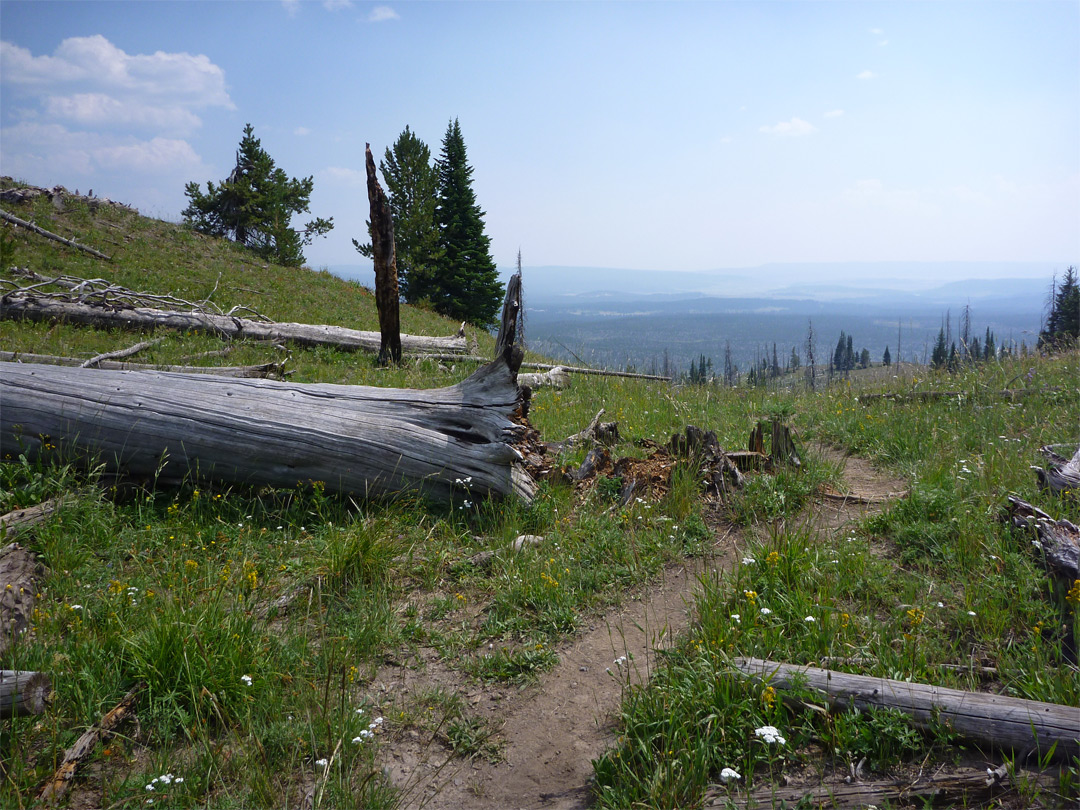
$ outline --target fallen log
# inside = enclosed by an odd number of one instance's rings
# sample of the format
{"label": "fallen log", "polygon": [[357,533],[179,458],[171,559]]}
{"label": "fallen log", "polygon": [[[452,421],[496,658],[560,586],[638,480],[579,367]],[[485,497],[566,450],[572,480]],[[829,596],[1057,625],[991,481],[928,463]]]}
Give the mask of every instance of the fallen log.
{"label": "fallen log", "polygon": [[0,717],[5,719],[21,716],[41,715],[50,704],[52,696],[51,680],[46,673],[29,671],[0,670]]}
{"label": "fallen log", "polygon": [[1067,761],[1080,753],[1080,710],[1074,707],[991,694],[959,690],[870,676],[856,675],[801,665],[791,665],[753,658],[736,658],[734,664],[739,671],[780,689],[805,688],[821,692],[833,709],[892,708],[909,714],[918,726],[927,727],[942,723],[961,736],[980,744],[1015,751],[1020,757],[1032,753],[1047,756],[1052,749],[1055,759]]}
{"label": "fallen log", "polygon": [[94,367],[103,361],[123,359],[134,355],[161,342],[165,338],[158,338],[150,341],[142,341],[126,348],[98,354],[82,363],[80,367],[87,368]]}
{"label": "fallen log", "polygon": [[285,362],[274,362],[245,366],[178,366],[122,362],[107,360],[99,360],[92,366],[87,366],[85,361],[75,358],[18,352],[0,351],[0,362],[10,362],[33,363],[71,367],[84,367],[113,370],[151,370],[243,378],[283,378]]}
{"label": "fallen log", "polygon": [[[671,382],[670,377],[637,373],[579,367],[532,362],[523,362],[520,368],[544,371],[551,371],[558,368],[567,373],[635,379],[652,381]],[[431,360],[487,362],[487,358],[475,355],[446,355],[435,353],[418,354],[415,359],[422,360],[426,359]]]}
{"label": "fallen log", "polygon": [[58,235],[0,209],[0,216],[3,220],[54,241],[90,254],[97,258],[107,261],[111,261],[110,257],[92,248],[80,244],[74,241]]}
{"label": "fallen log", "polygon": [[856,397],[856,401],[863,404],[879,401],[903,402],[908,401],[938,401],[950,399],[960,401],[977,398],[1014,401],[1034,395],[1060,392],[1061,388],[1057,387],[1010,389],[996,391],[967,392],[957,391],[919,391],[904,393],[887,393],[863,394]]}
{"label": "fallen log", "polygon": [[424,390],[231,379],[153,371],[125,372],[0,363],[0,454],[26,452],[34,458],[46,442],[77,458],[95,459],[110,471],[174,484],[190,476],[263,486],[294,487],[297,483],[322,482],[327,490],[377,498],[415,491],[435,500],[448,501],[454,496],[515,496],[531,501],[536,486],[523,461],[531,430],[523,418],[528,406],[515,375],[523,351],[514,343],[520,307],[520,279],[509,285],[495,360],[452,387]]}
{"label": "fallen log", "polygon": [[1070,460],[1057,454],[1052,446],[1040,447],[1040,452],[1050,460],[1046,468],[1032,466],[1041,489],[1046,489],[1056,492],[1071,492],[1080,494],[1080,447],[1078,447]]}
{"label": "fallen log", "polygon": [[43,566],[32,552],[16,543],[11,543],[0,550],[0,661],[16,641],[29,627],[39,584],[44,572]]}
{"label": "fallen log", "polygon": [[570,384],[570,380],[568,374],[562,366],[557,366],[549,371],[535,373],[519,374],[518,382],[522,385],[527,385],[531,388],[546,387],[552,387],[560,389],[567,388]]}
{"label": "fallen log", "polygon": [[78,768],[90,758],[97,746],[98,741],[109,737],[120,724],[132,716],[138,695],[142,688],[142,684],[134,686],[115,707],[102,717],[100,721],[81,735],[74,745],[67,750],[60,766],[44,786],[38,797],[39,802],[56,803],[65,795],[76,775]]}
{"label": "fallen log", "polygon": [[1008,496],[1007,515],[1015,527],[1035,532],[1037,539],[1036,544],[1041,551],[1048,569],[1068,585],[1080,578],[1080,528],[1067,520],[1055,520],[1048,514],[1016,496]]}
{"label": "fallen log", "polygon": [[[259,321],[204,312],[186,312],[145,307],[113,308],[92,304],[61,300],[16,290],[0,297],[0,319],[25,319],[45,322],[62,321],[104,328],[116,327],[140,330],[166,329],[214,334],[232,339],[248,339],[291,342],[303,346],[329,346],[344,350],[378,353],[381,345],[381,333],[328,325]],[[436,337],[401,335],[402,350],[412,354],[434,352],[458,354],[467,351],[463,331],[454,336]]]}
{"label": "fallen log", "polygon": [[999,796],[1023,785],[1053,790],[1059,783],[1058,775],[1019,771],[1011,778],[1006,767],[993,770],[964,769],[958,772],[917,777],[913,780],[884,780],[804,786],[778,787],[771,785],[755,790],[747,796],[719,786],[711,787],[706,790],[703,806],[709,808],[743,808],[750,810],[781,807],[864,808],[896,803],[923,806],[928,802],[953,806],[973,806],[979,801]]}

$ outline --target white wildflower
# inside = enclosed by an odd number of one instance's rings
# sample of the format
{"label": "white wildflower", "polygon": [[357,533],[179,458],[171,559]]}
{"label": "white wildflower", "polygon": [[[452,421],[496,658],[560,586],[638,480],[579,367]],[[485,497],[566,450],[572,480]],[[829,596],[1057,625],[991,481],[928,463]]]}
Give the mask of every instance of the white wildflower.
{"label": "white wildflower", "polygon": [[748,556],[742,559],[742,565],[751,565],[756,563],[756,559],[752,557]]}
{"label": "white wildflower", "polygon": [[755,729],[755,735],[763,740],[767,744],[771,744],[775,743],[779,745],[786,745],[786,740],[774,726],[766,726]]}
{"label": "white wildflower", "polygon": [[741,779],[741,775],[735,770],[726,766],[720,773],[720,778],[722,782],[726,783],[733,780],[737,780]]}
{"label": "white wildflower", "polygon": [[731,614],[731,618],[734,622],[738,624],[741,623],[741,615],[739,614]]}
{"label": "white wildflower", "polygon": [[770,609],[766,607],[762,607],[760,610],[761,615],[769,615],[772,613],[771,609]]}
{"label": "white wildflower", "polygon": [[325,768],[328,764],[328,760],[324,758],[315,761],[315,765],[319,767],[323,767]]}
{"label": "white wildflower", "polygon": [[246,675],[241,676],[240,680],[247,686],[251,686],[253,681],[251,675]]}
{"label": "white wildflower", "polygon": [[809,623],[815,623],[817,619],[813,616],[807,616],[804,618],[804,622]]}

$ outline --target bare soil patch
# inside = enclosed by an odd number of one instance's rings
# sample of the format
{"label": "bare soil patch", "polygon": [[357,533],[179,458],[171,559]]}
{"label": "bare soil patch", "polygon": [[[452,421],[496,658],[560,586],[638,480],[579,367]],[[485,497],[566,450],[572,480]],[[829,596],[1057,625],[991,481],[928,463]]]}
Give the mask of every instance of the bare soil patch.
{"label": "bare soil patch", "polygon": [[[614,743],[617,713],[625,683],[647,681],[658,649],[670,644],[689,625],[700,574],[707,569],[729,568],[739,552],[741,536],[738,530],[719,522],[713,524],[716,538],[708,554],[670,566],[658,580],[628,597],[618,609],[594,618],[585,631],[557,646],[559,665],[526,688],[481,683],[447,666],[433,649],[422,649],[416,658],[381,667],[367,694],[392,717],[436,689],[464,697],[472,712],[497,729],[502,761],[455,756],[440,731],[420,732],[415,726],[391,732],[383,747],[384,766],[391,781],[405,792],[405,807],[441,810],[452,808],[587,808],[593,760]],[[820,532],[829,533],[882,508],[888,500],[904,490],[904,483],[875,469],[864,460],[847,456],[829,447],[815,447],[814,452],[843,467],[842,493],[853,497],[823,499],[811,509],[811,519]]]}

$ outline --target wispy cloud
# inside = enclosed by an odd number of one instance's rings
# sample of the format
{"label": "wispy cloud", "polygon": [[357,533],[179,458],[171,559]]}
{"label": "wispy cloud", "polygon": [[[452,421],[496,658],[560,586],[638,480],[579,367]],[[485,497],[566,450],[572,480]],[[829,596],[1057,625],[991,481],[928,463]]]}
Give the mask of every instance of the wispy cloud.
{"label": "wispy cloud", "polygon": [[337,11],[349,8],[353,5],[352,0],[323,0],[323,7],[329,11]]}
{"label": "wispy cloud", "polygon": [[824,113],[822,117],[829,118],[834,118],[841,117],[845,114],[843,109],[834,109]]}
{"label": "wispy cloud", "polygon": [[400,19],[399,15],[390,6],[375,6],[368,15],[368,22],[376,23]]}
{"label": "wispy cloud", "polygon": [[774,125],[764,125],[759,128],[760,132],[771,135],[791,137],[803,136],[811,134],[816,131],[816,127],[802,119],[794,117],[788,121],[780,122]]}
{"label": "wispy cloud", "polygon": [[282,6],[290,17],[294,16],[300,11],[300,0],[281,0]]}
{"label": "wispy cloud", "polygon": [[150,54],[129,54],[100,35],[65,38],[51,54],[35,55],[29,50],[9,42],[0,42],[0,79],[5,93],[20,100],[19,120],[5,128],[2,149],[5,164],[33,168],[42,161],[89,175],[101,171],[166,172],[202,167],[202,161],[184,137],[201,126],[200,110],[216,107],[235,109],[226,89],[224,71],[204,55],[160,51]]}
{"label": "wispy cloud", "polygon": [[297,136],[302,137],[309,135],[311,131],[308,127],[301,126],[294,129],[293,134]]}
{"label": "wispy cloud", "polygon": [[869,80],[877,78],[877,74],[869,70],[864,70],[857,74],[856,78],[860,80]]}

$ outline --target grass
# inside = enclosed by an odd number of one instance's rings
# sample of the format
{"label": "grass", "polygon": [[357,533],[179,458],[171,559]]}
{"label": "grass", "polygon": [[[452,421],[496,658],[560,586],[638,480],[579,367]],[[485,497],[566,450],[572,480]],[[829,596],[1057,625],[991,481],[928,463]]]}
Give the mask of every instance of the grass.
{"label": "grass", "polygon": [[[1014,492],[1052,514],[1080,522],[1078,502],[1037,492],[1029,468],[1042,444],[1076,440],[1076,353],[1053,358],[1015,358],[957,375],[875,381],[872,391],[955,390],[962,396],[942,402],[859,402],[863,388],[839,385],[813,396],[798,390],[680,388],[621,378],[577,377],[569,390],[537,390],[529,417],[546,440],[577,433],[603,407],[624,438],[612,456],[647,456],[640,439],[662,443],[690,423],[715,431],[724,447],[739,448],[757,418],[784,414],[805,442],[819,439],[867,456],[909,480],[910,497],[840,536],[821,539],[802,516],[820,483],[836,483],[838,470],[809,453],[802,472],[755,477],[722,515],[705,510],[694,465],[678,465],[666,495],[618,505],[619,480],[610,477],[581,492],[555,479],[543,482],[533,503],[358,502],[328,495],[317,486],[257,491],[191,481],[180,487],[119,490],[58,456],[4,458],[0,466],[3,511],[73,492],[65,507],[27,541],[47,565],[31,634],[20,638],[2,665],[53,673],[57,699],[46,718],[15,718],[0,729],[6,762],[0,805],[25,806],[75,738],[139,681],[147,685],[139,707],[140,725],[102,747],[85,788],[101,806],[232,807],[297,804],[310,793],[314,806],[391,807],[399,799],[376,758],[380,747],[411,731],[423,732],[463,757],[499,758],[497,730],[470,713],[456,692],[430,692],[391,712],[368,689],[384,659],[406,660],[425,647],[472,683],[528,684],[557,663],[555,644],[678,559],[708,550],[718,518],[756,530],[742,562],[705,580],[692,633],[661,658],[649,686],[626,686],[618,745],[595,762],[600,806],[693,806],[727,766],[739,772],[741,785],[765,783],[795,761],[843,768],[855,756],[884,771],[899,762],[951,756],[946,732],[924,735],[888,712],[835,718],[789,708],[775,695],[734,675],[730,658],[748,654],[799,663],[828,657],[859,660],[853,671],[969,688],[982,686],[971,672],[940,666],[975,661],[997,667],[998,689],[1019,696],[1080,706],[1080,688],[1066,661],[1077,608],[1049,584],[1027,537],[998,520],[1005,493]],[[107,264],[18,231],[13,236],[15,261],[38,272],[109,278],[129,287],[252,306],[278,319],[376,328],[373,298],[359,286],[319,272],[265,266],[234,246],[120,209],[74,203],[62,214],[43,204],[15,213],[117,256]],[[293,379],[400,387],[440,387],[465,379],[476,364],[412,363],[384,370],[364,355],[292,348]],[[88,356],[143,339],[118,331],[0,320],[0,346],[7,350]],[[165,340],[133,359],[164,364],[221,347],[212,336],[160,334]],[[402,328],[420,334],[450,334],[457,325],[406,307]],[[240,343],[228,357],[200,363],[264,363],[278,350]],[[1012,403],[993,395],[1018,381],[1039,391]],[[508,546],[522,533],[543,536],[543,542],[514,553]],[[772,724],[786,744],[768,743],[754,731]],[[491,336],[479,334],[481,353],[491,351]],[[554,462],[578,464],[581,450]],[[490,566],[470,561],[490,550]]]}

